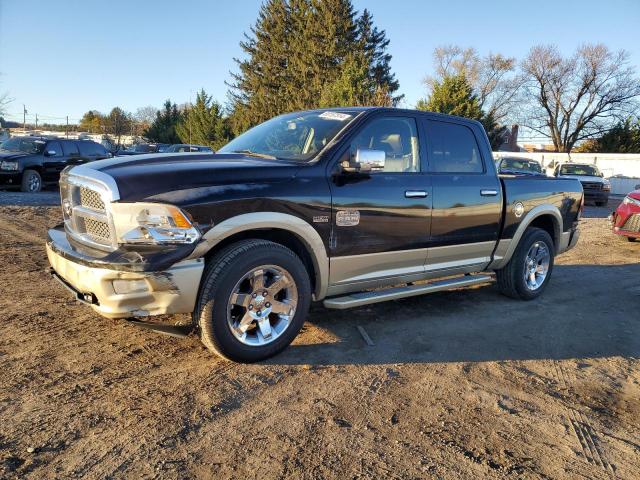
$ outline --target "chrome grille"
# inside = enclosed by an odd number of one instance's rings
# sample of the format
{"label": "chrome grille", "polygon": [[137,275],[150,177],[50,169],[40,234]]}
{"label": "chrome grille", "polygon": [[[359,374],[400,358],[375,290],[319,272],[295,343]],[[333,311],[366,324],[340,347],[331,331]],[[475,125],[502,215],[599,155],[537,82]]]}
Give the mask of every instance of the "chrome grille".
{"label": "chrome grille", "polygon": [[61,177],[60,186],[63,213],[67,234],[76,241],[98,249],[110,251],[116,249],[115,235],[110,216],[109,203],[114,193],[103,182],[95,181],[87,176],[74,176],[72,171]]}
{"label": "chrome grille", "polygon": [[81,222],[84,228],[84,232],[95,240],[100,241],[105,241],[110,242],[111,236],[110,229],[108,223],[104,221],[95,220],[90,218],[81,218]]}
{"label": "chrome grille", "polygon": [[581,182],[584,190],[598,191],[602,190],[603,183],[591,182]]}
{"label": "chrome grille", "polygon": [[101,197],[100,193],[94,190],[84,187],[79,187],[80,197],[80,205],[97,211],[105,211],[105,204]]}
{"label": "chrome grille", "polygon": [[635,214],[637,215],[631,215],[626,221],[622,229],[626,231],[635,232],[640,232],[640,215]]}

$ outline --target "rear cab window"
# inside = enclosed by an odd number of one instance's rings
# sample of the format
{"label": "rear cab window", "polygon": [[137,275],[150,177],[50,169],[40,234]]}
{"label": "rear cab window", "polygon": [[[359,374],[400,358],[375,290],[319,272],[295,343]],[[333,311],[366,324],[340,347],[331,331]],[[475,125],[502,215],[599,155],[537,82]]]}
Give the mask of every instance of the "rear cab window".
{"label": "rear cab window", "polygon": [[435,173],[478,174],[482,174],[485,170],[479,147],[473,131],[465,125],[441,121],[424,120],[427,133],[428,153],[429,171]]}

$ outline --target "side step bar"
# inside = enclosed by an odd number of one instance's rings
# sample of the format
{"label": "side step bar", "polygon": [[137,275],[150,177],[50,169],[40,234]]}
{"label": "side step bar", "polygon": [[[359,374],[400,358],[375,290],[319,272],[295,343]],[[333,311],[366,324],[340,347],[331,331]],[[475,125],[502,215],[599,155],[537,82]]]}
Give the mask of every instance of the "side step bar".
{"label": "side step bar", "polygon": [[432,282],[424,285],[397,287],[382,290],[353,293],[345,296],[329,298],[325,299],[323,303],[324,307],[332,309],[344,309],[382,302],[390,300],[395,300],[420,295],[491,282],[493,278],[489,275],[466,275],[466,276]]}

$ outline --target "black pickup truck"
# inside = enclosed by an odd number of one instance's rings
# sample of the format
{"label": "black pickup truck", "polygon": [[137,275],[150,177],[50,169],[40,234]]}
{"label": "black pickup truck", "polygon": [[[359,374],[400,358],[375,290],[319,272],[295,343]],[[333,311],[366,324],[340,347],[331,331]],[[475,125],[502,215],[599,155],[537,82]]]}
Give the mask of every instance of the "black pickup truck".
{"label": "black pickup truck", "polygon": [[276,117],[242,134],[215,154],[144,155],[129,159],[106,160],[66,169],[60,182],[64,223],[49,231],[47,250],[53,276],[102,315],[113,318],[133,318],[172,313],[192,313],[192,325],[208,348],[226,358],[248,362],[266,358],[284,349],[299,332],[312,301],[322,301],[326,308],[341,309],[488,282],[495,271],[499,289],[510,297],[530,300],[540,295],[550,280],[555,256],[576,245],[578,221],[583,207],[583,190],[578,180],[496,174],[488,139],[480,123],[460,118],[419,111],[381,108],[343,108],[292,113]]}

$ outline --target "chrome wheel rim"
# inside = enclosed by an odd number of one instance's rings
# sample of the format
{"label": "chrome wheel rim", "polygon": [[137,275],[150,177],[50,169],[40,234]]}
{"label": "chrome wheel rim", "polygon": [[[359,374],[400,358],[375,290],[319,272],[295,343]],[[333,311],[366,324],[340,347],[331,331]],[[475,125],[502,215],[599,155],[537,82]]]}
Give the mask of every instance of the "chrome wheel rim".
{"label": "chrome wheel rim", "polygon": [[525,285],[530,291],[534,291],[540,288],[543,284],[548,274],[550,265],[551,255],[548,247],[544,241],[536,241],[530,248],[525,259],[524,275]]}
{"label": "chrome wheel rim", "polygon": [[227,322],[230,329],[235,338],[245,345],[254,346],[261,346],[269,344],[281,336],[288,328],[295,314],[298,298],[298,292],[292,276],[286,269],[275,265],[263,265],[255,268],[245,274],[236,284],[228,301],[227,316]]}
{"label": "chrome wheel rim", "polygon": [[37,175],[31,175],[28,183],[29,191],[36,191],[38,190],[40,185],[40,181]]}

